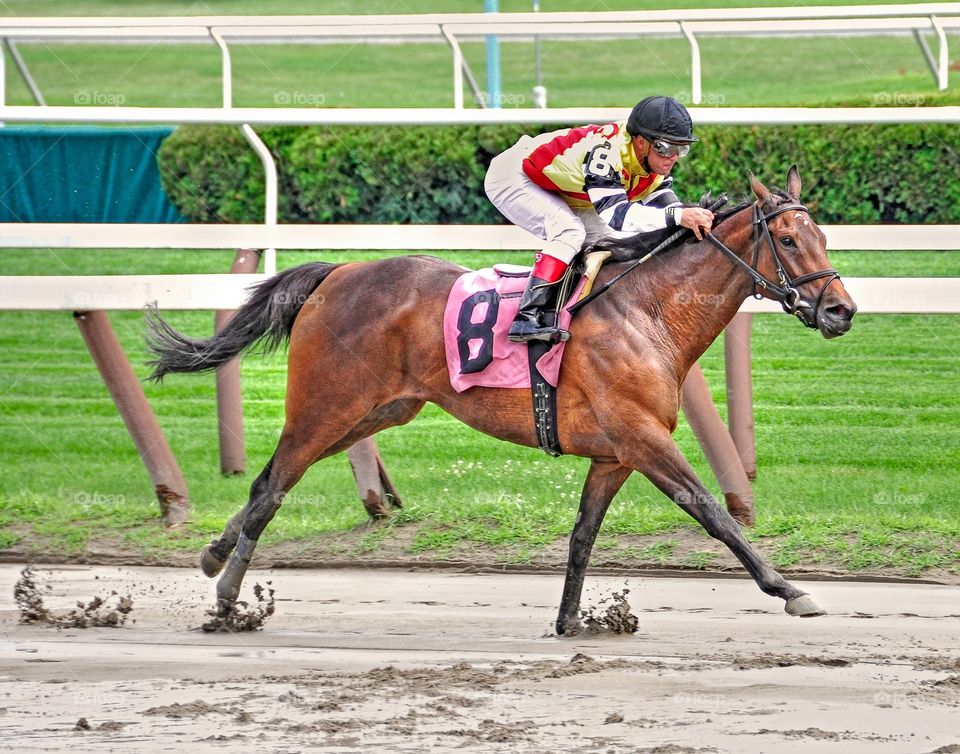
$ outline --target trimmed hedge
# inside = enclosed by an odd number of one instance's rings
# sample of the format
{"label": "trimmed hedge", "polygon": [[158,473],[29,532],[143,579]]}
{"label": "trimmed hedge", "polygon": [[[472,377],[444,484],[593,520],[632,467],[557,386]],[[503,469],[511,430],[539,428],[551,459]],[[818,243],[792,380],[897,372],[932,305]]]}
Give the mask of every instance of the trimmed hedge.
{"label": "trimmed hedge", "polygon": [[[700,127],[697,132],[702,141],[674,170],[680,197],[693,202],[705,191],[746,194],[751,169],[767,186],[783,183],[788,166],[796,161],[805,180],[802,198],[820,223],[870,224],[875,223],[960,223],[960,128],[943,125],[894,126]],[[482,179],[492,157],[515,142],[521,134],[541,131],[514,126],[442,127],[273,127],[259,132],[277,159],[280,185],[280,220],[289,223],[422,223],[487,224],[505,221],[484,196]],[[238,129],[231,127],[183,126],[164,142],[159,157],[164,188],[179,211],[193,222],[261,222],[263,215],[264,187],[262,166]]]}

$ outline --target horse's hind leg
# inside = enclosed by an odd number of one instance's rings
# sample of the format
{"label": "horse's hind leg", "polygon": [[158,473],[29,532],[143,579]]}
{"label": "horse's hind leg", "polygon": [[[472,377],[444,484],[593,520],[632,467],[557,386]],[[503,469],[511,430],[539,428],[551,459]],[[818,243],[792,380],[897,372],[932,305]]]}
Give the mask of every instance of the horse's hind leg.
{"label": "horse's hind leg", "polygon": [[315,435],[298,443],[285,429],[274,455],[251,487],[251,494],[245,507],[229,521],[221,539],[205,548],[200,562],[208,575],[216,575],[216,571],[210,574],[207,569],[207,563],[213,569],[222,558],[221,553],[229,552],[230,543],[236,544],[226,567],[217,584],[217,597],[223,611],[236,600],[260,536],[279,508],[286,494],[316,460],[336,452],[328,438]]}
{"label": "horse's hind leg", "polygon": [[242,525],[253,500],[263,495],[266,489],[273,462],[271,458],[251,486],[248,502],[235,514],[230,518],[220,537],[203,548],[200,561],[202,571],[207,576],[212,578],[219,574],[236,545],[241,532]]}
{"label": "horse's hind leg", "polygon": [[[313,463],[350,447],[360,440],[386,428],[409,422],[425,404],[418,399],[395,399],[368,412],[345,434],[341,436],[343,421],[323,422],[319,415],[297,415],[294,420],[288,420],[274,455],[251,487],[251,495],[244,509],[230,520],[221,539],[205,548],[201,563],[207,573],[207,563],[215,576],[230,550],[235,545],[232,555],[217,585],[217,593],[222,612],[236,600],[259,537],[279,508],[285,496]],[[362,413],[360,406],[354,411],[343,411],[346,416]]]}

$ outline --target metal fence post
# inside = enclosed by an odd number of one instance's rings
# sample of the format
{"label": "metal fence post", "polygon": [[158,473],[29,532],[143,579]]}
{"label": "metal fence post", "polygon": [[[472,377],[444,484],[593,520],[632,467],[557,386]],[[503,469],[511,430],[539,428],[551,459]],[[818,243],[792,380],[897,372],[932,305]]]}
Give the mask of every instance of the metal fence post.
{"label": "metal fence post", "polygon": [[[216,369],[217,410],[221,474],[226,475],[242,475],[245,471],[245,452],[242,395],[239,358],[234,358]],[[260,256],[259,250],[251,249],[238,249],[231,268],[231,273],[255,273],[258,267]],[[227,324],[233,316],[234,312],[229,310],[218,310],[215,315],[215,332],[220,332]]]}
{"label": "metal fence post", "polygon": [[731,436],[739,454],[748,479],[757,479],[756,449],[753,404],[751,361],[751,335],[753,315],[749,313],[738,313],[725,329],[724,342],[728,415],[728,423]]}
{"label": "metal fence post", "polygon": [[364,506],[371,518],[377,519],[389,517],[391,509],[403,507],[400,498],[388,475],[373,437],[368,437],[353,445],[346,451],[351,464],[358,489]]}
{"label": "metal fence post", "polygon": [[695,363],[688,373],[682,387],[682,408],[701,446],[726,498],[728,509],[739,511],[742,517],[752,522],[754,517],[754,496],[736,448],[715,406],[707,383],[699,364]]}
{"label": "metal fence post", "polygon": [[183,523],[189,519],[190,507],[185,481],[165,437],[105,312],[101,311],[74,312],[75,321],[112,398],[131,436],[154,485],[165,526],[170,527]]}

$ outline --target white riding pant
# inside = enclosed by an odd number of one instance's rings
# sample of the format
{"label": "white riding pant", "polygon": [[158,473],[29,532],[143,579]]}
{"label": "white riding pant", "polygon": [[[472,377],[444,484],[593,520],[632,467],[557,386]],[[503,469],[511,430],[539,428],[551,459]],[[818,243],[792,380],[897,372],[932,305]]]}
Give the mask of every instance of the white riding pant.
{"label": "white riding pant", "polygon": [[560,194],[543,189],[531,180],[522,170],[523,160],[534,150],[551,139],[554,135],[547,133],[536,137],[524,136],[513,146],[494,158],[485,177],[484,188],[489,199],[507,219],[545,241],[543,252],[568,264],[587,242],[593,243],[603,238],[627,237],[634,234],[615,231],[602,220],[593,208],[571,208]]}

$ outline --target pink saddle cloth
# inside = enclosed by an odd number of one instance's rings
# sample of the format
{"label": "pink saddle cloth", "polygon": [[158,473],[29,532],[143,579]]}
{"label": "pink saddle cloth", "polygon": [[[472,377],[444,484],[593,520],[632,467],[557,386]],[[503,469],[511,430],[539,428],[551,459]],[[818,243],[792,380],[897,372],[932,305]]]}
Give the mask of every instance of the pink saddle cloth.
{"label": "pink saddle cloth", "polygon": [[[456,280],[450,292],[445,310],[443,322],[446,357],[451,384],[458,393],[475,386],[499,388],[530,388],[530,375],[526,343],[515,343],[508,340],[507,333],[516,315],[530,269],[513,265],[496,265],[492,268],[466,273]],[[565,343],[557,343],[537,361],[538,370],[551,385],[557,386]],[[559,314],[559,327],[568,329],[572,316],[565,307]],[[581,280],[571,301],[575,301],[585,281]]]}

